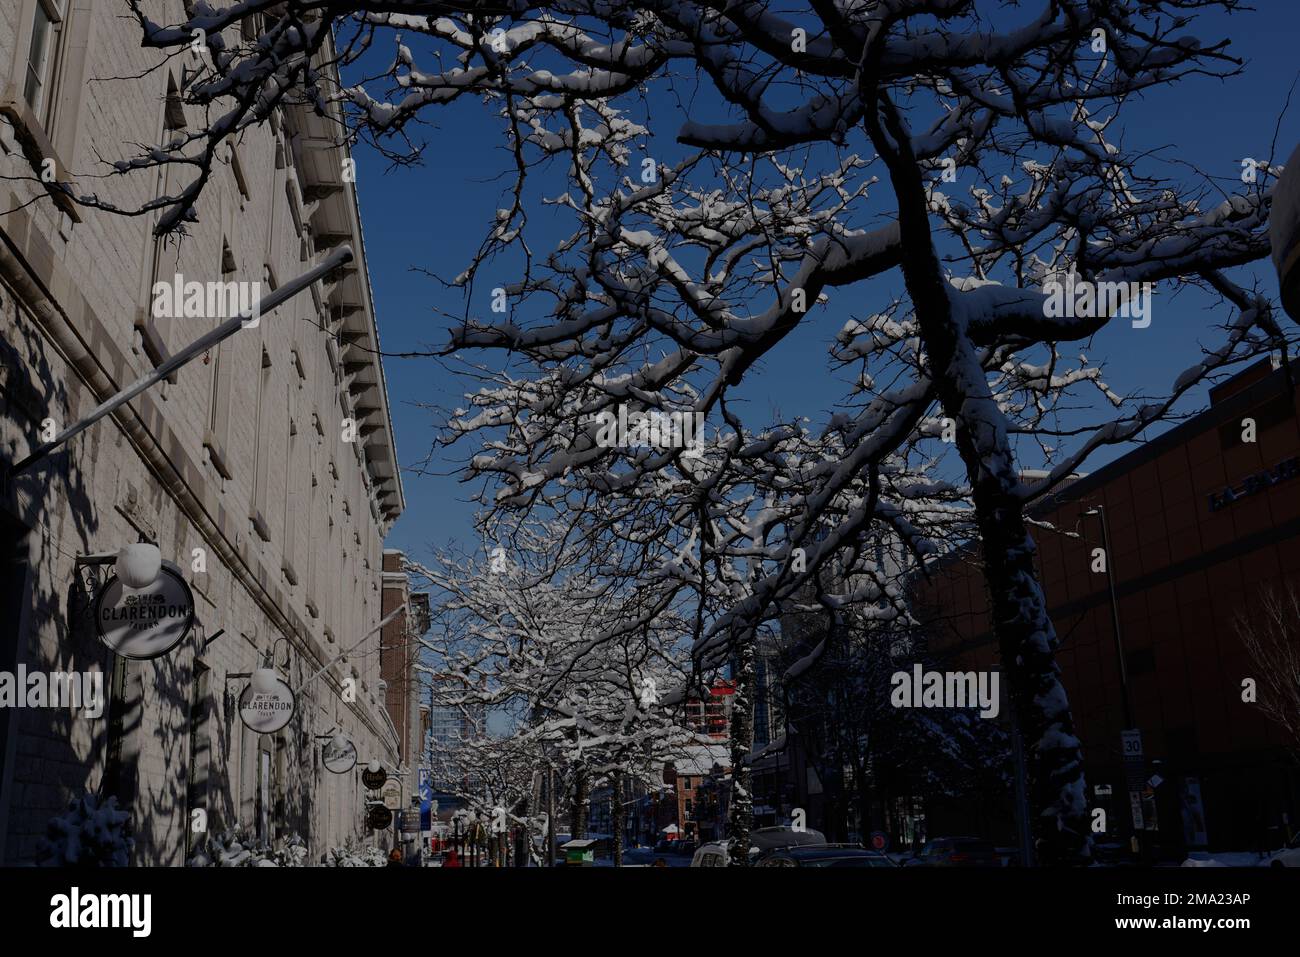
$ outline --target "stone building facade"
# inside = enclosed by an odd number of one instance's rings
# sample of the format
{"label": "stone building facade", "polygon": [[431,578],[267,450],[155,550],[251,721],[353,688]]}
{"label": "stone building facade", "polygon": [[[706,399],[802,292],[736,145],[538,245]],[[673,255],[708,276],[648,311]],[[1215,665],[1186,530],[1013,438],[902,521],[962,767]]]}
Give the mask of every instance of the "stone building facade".
{"label": "stone building facade", "polygon": [[[398,762],[399,735],[387,716],[379,683],[383,537],[404,506],[355,194],[335,134],[338,119],[290,107],[267,127],[248,130],[225,155],[182,241],[154,239],[152,218],[90,211],[44,191],[33,172],[44,168],[126,208],[175,191],[184,176],[172,173],[89,179],[139,144],[162,142],[199,120],[177,95],[199,54],[158,62],[119,5],[98,0],[11,0],[0,6],[0,202],[0,460],[0,566],[5,610],[0,628],[0,672],[101,672],[108,702],[99,716],[65,707],[0,707],[0,863],[29,862],[50,817],[85,791],[116,795],[130,814],[136,864],[180,865],[202,836],[195,821],[214,833],[235,827],[269,844],[302,835],[315,862],[328,847],[373,837],[363,824],[365,798],[357,771],[334,775],[321,766],[321,738],[341,731],[354,742],[360,761]],[[354,261],[198,358],[29,469],[6,475],[50,427],[63,428],[217,324],[220,316],[168,317],[151,296],[157,282],[260,283],[264,292],[305,272],[345,241],[357,253]],[[88,603],[108,570],[78,565],[77,556],[110,552],[138,540],[152,540],[187,578],[197,623],[176,649],[151,661],[117,658],[98,641]],[[275,667],[297,694],[293,720],[276,735],[255,735],[239,720],[237,701],[251,674],[273,650]],[[181,0],[159,0],[152,15],[179,18]]]}

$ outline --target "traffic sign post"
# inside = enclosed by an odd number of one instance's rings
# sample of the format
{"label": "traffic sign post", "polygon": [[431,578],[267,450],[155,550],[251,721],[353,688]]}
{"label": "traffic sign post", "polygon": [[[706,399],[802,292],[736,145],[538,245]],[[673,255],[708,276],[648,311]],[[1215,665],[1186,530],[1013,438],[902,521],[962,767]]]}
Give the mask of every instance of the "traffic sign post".
{"label": "traffic sign post", "polygon": [[1126,787],[1128,792],[1133,831],[1131,839],[1131,847],[1134,853],[1138,853],[1140,849],[1138,834],[1147,827],[1143,811],[1142,796],[1146,782],[1144,753],[1141,733],[1139,729],[1126,729],[1121,732],[1121,753],[1125,769]]}

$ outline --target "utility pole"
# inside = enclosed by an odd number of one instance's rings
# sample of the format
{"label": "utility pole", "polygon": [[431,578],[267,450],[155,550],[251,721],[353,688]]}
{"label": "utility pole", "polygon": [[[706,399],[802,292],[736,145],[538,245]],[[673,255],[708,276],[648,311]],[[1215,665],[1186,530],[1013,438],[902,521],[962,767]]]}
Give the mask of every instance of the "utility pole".
{"label": "utility pole", "polygon": [[[1140,854],[1143,848],[1138,833],[1144,826],[1141,804],[1141,783],[1145,776],[1145,762],[1141,753],[1140,731],[1135,725],[1128,682],[1126,658],[1122,633],[1114,566],[1105,507],[1099,504],[1083,512],[1085,516],[1098,515],[1101,527],[1104,564],[1111,609],[1114,644],[1119,679],[1124,726],[1122,737],[1121,753],[1125,766],[1125,775],[1131,810],[1133,830],[1130,844],[1134,853]],[[1128,748],[1136,746],[1137,754],[1128,754]]]}
{"label": "utility pole", "polygon": [[1128,684],[1126,661],[1122,633],[1107,518],[1103,505],[1097,505],[1082,514],[1086,515],[1097,515],[1100,520],[1105,569],[1112,615],[1113,636],[1119,675],[1125,728],[1130,729],[1134,727],[1133,716]]}

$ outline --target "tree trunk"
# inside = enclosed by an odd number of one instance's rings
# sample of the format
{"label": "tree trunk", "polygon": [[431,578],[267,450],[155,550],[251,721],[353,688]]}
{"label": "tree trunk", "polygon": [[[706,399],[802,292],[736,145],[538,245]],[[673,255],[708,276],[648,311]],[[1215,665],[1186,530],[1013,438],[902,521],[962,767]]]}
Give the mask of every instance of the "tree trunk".
{"label": "tree trunk", "polygon": [[1047,866],[1085,861],[1090,853],[1082,754],[1055,656],[1058,640],[1048,613],[1034,564],[1036,548],[1027,531],[1019,500],[1012,501],[990,476],[975,486],[975,502],[981,537],[984,574],[989,593],[992,616],[1013,716],[1026,744],[1029,799],[1033,815],[1038,861]]}
{"label": "tree trunk", "polygon": [[546,798],[547,832],[546,867],[556,867],[556,843],[554,769],[548,767],[546,771]]}
{"label": "tree trunk", "polygon": [[611,812],[613,839],[613,862],[615,867],[623,867],[623,839],[625,828],[625,817],[622,790],[623,775],[620,770],[613,770],[612,777]]}
{"label": "tree trunk", "polygon": [[1019,478],[1002,411],[996,405],[976,348],[967,334],[968,319],[953,316],[947,282],[931,237],[926,189],[903,119],[876,83],[876,63],[871,63],[859,87],[872,105],[863,116],[866,127],[887,165],[898,202],[898,219],[903,251],[901,266],[920,330],[935,391],[944,411],[957,425],[956,444],[971,483],[994,630],[999,643],[1004,680],[1008,681],[1014,716],[1026,745],[1028,778],[1040,862],[1047,864],[1081,863],[1090,856],[1082,755],[1054,654],[1058,644],[1034,566],[1035,547],[1025,526],[1022,501],[1015,494]]}
{"label": "tree trunk", "polygon": [[[515,838],[513,851],[515,867],[526,867],[528,862],[528,851],[531,840],[528,826],[516,824],[514,830]],[[516,820],[529,820],[532,802],[532,794],[521,797],[515,805],[512,812]]]}
{"label": "tree trunk", "polygon": [[729,866],[749,867],[749,834],[752,827],[753,805],[751,786],[752,775],[748,762],[753,743],[753,705],[755,689],[755,658],[754,637],[750,637],[740,643],[736,656],[736,690],[733,696],[730,724],[731,744],[731,792],[728,819],[729,843]]}
{"label": "tree trunk", "polygon": [[589,785],[589,772],[585,764],[578,764],[575,769],[574,785],[571,812],[571,840],[581,840],[586,838],[588,817]]}

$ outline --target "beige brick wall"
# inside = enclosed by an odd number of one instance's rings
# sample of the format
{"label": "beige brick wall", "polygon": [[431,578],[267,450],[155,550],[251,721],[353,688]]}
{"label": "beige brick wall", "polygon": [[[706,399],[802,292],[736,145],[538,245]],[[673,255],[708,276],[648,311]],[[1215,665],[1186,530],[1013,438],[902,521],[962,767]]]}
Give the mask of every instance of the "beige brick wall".
{"label": "beige brick wall", "polygon": [[[316,302],[306,293],[220,346],[221,367],[232,371],[227,480],[204,449],[211,414],[215,355],[198,359],[133,404],[126,425],[106,419],[6,488],[0,509],[30,530],[28,591],[19,628],[17,659],[29,669],[112,669],[113,663],[76,609],[74,555],[110,550],[145,533],[185,571],[194,588],[200,627],[171,655],[127,667],[138,705],[127,737],[137,780],[132,808],[140,863],[181,864],[186,826],[191,713],[196,657],[211,671],[207,810],[215,823],[253,825],[258,747],[277,748],[244,732],[230,699],[245,683],[225,675],[252,670],[277,636],[291,639],[290,684],[295,686],[379,622],[382,526],[373,516],[357,450],[341,441],[340,380],[331,367]],[[28,184],[0,181],[0,231],[9,247],[0,263],[0,312],[5,363],[0,392],[0,446],[7,461],[27,452],[46,416],[64,426],[152,367],[133,325],[147,298],[153,251],[149,217],[124,217],[82,209],[75,223],[50,200]],[[353,776],[338,779],[321,769],[315,737],[339,722],[354,738],[362,757],[388,758],[393,745],[376,693],[379,635],[299,696],[297,717],[280,735],[284,769],[282,831],[307,832],[315,859],[325,847],[361,834],[360,794]],[[311,267],[283,187],[293,164],[276,169],[276,136],[262,128],[244,135],[237,152],[249,196],[243,196],[229,164],[218,173],[186,238],[166,248],[159,277],[220,281],[223,239],[235,257],[235,280],[261,281],[267,265],[281,283]],[[99,169],[96,155],[119,158],[132,142],[155,142],[162,132],[166,68],[136,80],[106,80],[141,73],[157,62],[112,3],[77,1],[68,29],[88,30],[83,82],[60,100],[53,130],[75,129],[51,143],[63,166],[80,177]],[[49,816],[81,789],[97,789],[104,773],[109,721],[49,709],[24,709],[16,716],[0,786],[4,862],[28,860]],[[32,3],[14,0],[0,7],[0,86],[19,77],[25,64],[24,28]],[[149,196],[149,176],[96,181],[98,194],[124,206]],[[0,121],[0,174],[20,175],[31,170],[7,121]],[[213,326],[217,319],[176,319],[165,336],[174,350]],[[270,540],[263,542],[251,520],[258,467],[265,471],[262,509]],[[288,525],[294,525],[296,586],[283,571]],[[357,703],[341,702],[338,679],[357,668]],[[192,551],[205,550],[207,574],[191,574]],[[201,652],[203,641],[221,629],[226,633]]]}

